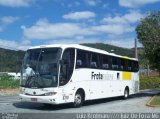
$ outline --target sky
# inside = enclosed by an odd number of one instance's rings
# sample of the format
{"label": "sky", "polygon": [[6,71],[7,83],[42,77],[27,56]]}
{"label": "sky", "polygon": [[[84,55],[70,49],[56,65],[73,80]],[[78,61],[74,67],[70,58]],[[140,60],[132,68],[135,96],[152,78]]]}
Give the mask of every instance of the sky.
{"label": "sky", "polygon": [[[160,8],[160,0],[0,0],[0,47],[4,48],[20,50],[25,50],[32,46],[40,45],[65,43],[66,44],[97,43],[104,43],[127,48],[134,48],[134,39],[137,37],[135,29],[142,19],[146,17],[150,12],[154,11],[158,11]],[[142,46],[139,42],[138,47]]]}

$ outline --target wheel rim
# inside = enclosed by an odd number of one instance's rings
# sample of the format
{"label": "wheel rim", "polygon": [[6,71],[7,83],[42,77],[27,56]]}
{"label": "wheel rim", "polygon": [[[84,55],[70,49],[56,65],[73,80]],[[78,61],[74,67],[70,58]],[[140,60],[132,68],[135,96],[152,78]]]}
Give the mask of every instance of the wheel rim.
{"label": "wheel rim", "polygon": [[75,103],[76,105],[80,105],[82,101],[82,98],[80,94],[76,94],[75,97]]}

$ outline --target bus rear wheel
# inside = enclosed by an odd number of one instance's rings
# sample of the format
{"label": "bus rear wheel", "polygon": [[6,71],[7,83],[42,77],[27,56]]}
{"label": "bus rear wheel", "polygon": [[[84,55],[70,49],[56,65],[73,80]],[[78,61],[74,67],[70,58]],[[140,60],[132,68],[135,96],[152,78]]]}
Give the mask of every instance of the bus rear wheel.
{"label": "bus rear wheel", "polygon": [[82,106],[82,105],[84,101],[84,97],[82,92],[81,91],[77,91],[79,92],[76,92],[74,99],[73,107],[77,108]]}
{"label": "bus rear wheel", "polygon": [[129,97],[129,90],[130,89],[126,88],[125,87],[124,94],[123,98],[126,99]]}

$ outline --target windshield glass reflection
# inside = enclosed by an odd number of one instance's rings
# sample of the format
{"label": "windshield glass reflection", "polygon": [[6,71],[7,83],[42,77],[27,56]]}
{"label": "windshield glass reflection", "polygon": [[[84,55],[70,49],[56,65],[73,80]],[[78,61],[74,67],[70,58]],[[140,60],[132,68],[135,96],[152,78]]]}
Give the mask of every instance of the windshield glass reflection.
{"label": "windshield glass reflection", "polygon": [[25,55],[24,60],[22,67],[21,74],[21,86],[24,87],[33,87],[37,88],[52,87],[56,87],[58,83],[58,74],[59,62],[61,51],[61,49],[59,48],[49,48],[47,49],[36,49],[28,50]]}

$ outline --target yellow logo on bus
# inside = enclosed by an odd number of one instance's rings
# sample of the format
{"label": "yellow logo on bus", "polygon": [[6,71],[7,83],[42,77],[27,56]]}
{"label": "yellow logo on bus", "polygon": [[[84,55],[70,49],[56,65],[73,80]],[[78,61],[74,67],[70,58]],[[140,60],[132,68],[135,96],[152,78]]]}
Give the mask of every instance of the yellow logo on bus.
{"label": "yellow logo on bus", "polygon": [[131,80],[132,78],[132,73],[130,72],[123,72],[122,79],[125,80]]}

